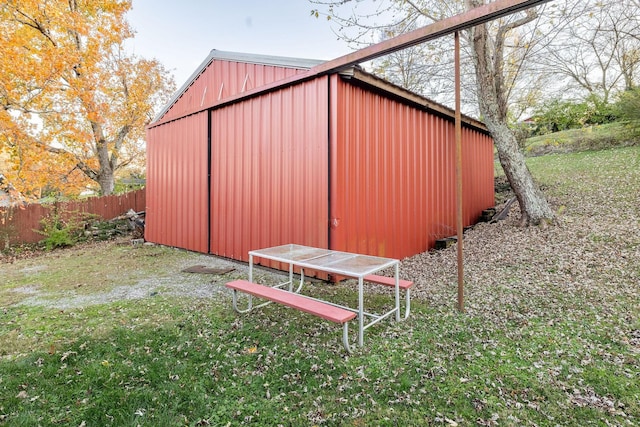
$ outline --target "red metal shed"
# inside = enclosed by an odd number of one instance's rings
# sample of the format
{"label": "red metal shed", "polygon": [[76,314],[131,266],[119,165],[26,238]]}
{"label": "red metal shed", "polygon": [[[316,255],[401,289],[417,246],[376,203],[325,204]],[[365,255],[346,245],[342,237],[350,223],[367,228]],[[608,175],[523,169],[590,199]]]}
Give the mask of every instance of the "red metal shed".
{"label": "red metal shed", "polygon": [[[400,88],[355,67],[331,73],[308,73],[319,61],[213,51],[147,129],[147,190],[146,237],[148,241],[246,261],[249,250],[290,243],[390,257],[402,258],[432,249],[436,239],[456,234],[454,111]],[[475,223],[483,210],[494,205],[493,142],[484,125],[466,116],[463,120],[463,201],[465,226]]]}

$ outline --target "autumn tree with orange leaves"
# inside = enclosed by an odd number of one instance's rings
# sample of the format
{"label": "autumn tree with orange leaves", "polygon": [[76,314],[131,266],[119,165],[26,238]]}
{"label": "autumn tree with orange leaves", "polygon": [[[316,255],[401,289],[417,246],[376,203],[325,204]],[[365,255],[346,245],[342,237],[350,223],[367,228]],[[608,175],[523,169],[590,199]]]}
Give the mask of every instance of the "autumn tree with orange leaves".
{"label": "autumn tree with orange leaves", "polygon": [[144,162],[144,127],[153,118],[154,110],[166,101],[174,89],[173,79],[158,61],[144,59],[127,53],[124,43],[135,35],[124,17],[131,7],[129,0],[5,0],[0,7],[0,148],[9,154],[9,166],[0,171],[22,194],[39,197],[44,189],[67,194],[76,194],[91,181],[99,184],[102,195],[113,193],[116,172],[135,162]]}

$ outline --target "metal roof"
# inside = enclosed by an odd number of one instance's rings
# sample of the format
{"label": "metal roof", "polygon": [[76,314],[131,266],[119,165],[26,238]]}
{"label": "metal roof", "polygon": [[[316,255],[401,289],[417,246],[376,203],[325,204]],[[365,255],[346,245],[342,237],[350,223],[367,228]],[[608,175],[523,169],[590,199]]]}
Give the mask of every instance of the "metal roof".
{"label": "metal roof", "polygon": [[207,57],[198,67],[181,87],[177,90],[169,101],[157,115],[153,118],[152,123],[161,119],[175,103],[188,89],[201,73],[215,60],[221,60],[263,65],[274,66],[289,68],[304,69],[308,70],[327,61],[321,60],[297,58],[255,54],[235,52],[212,49]]}
{"label": "metal roof", "polygon": [[309,69],[327,61],[323,60],[297,58],[276,56],[257,54],[223,51],[214,49],[209,53],[208,62],[213,59],[227,60],[232,61],[264,65],[269,65],[293,68]]}
{"label": "metal roof", "polygon": [[[200,65],[187,81],[173,96],[163,109],[154,119],[152,123],[159,121],[207,68],[215,60],[220,60],[263,65],[310,70],[315,67],[328,61],[308,59],[223,51],[213,49],[208,56]],[[428,111],[452,119],[454,115],[454,110],[418,94],[405,89],[390,82],[363,70],[358,64],[341,69],[338,73],[345,78],[355,81],[409,102],[415,104]],[[487,131],[483,123],[470,117],[463,115],[462,119],[465,124],[475,127],[482,131]]]}
{"label": "metal roof", "polygon": [[[395,97],[403,102],[413,104],[424,110],[448,119],[454,119],[455,114],[455,110],[451,108],[430,99],[422,95],[399,86],[371,73],[367,72],[358,66],[353,66],[349,72],[344,72],[340,73],[342,77],[353,82],[363,84],[373,89],[384,92],[389,96]],[[484,123],[472,117],[463,114],[461,118],[464,124],[476,128],[485,133],[489,133]]]}
{"label": "metal roof", "polygon": [[[214,49],[165,106],[161,112],[155,117],[152,123],[158,122],[171,108],[213,61],[219,60],[291,68],[310,70],[315,67],[328,61],[254,54],[224,51]],[[418,106],[423,109],[450,119],[454,119],[454,110],[418,94],[405,89],[364,70],[358,65],[353,65],[336,72],[344,78],[363,84]],[[476,128],[487,133],[485,125],[481,122],[463,114],[462,119],[465,124]]]}

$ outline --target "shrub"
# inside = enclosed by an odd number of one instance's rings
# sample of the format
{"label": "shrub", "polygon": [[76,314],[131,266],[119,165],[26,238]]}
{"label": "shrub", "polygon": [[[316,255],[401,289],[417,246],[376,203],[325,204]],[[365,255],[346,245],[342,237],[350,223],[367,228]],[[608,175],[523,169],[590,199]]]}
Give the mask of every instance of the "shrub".
{"label": "shrub", "polygon": [[619,116],[621,120],[625,121],[628,125],[634,136],[638,136],[640,133],[640,88],[635,88],[621,93],[617,102],[615,105],[616,112]]}
{"label": "shrub", "polygon": [[533,131],[533,127],[528,123],[518,123],[511,126],[511,129],[513,132],[517,142],[520,149],[524,151],[526,148],[528,139],[532,136]]}
{"label": "shrub", "polygon": [[587,97],[584,101],[580,102],[566,101],[555,99],[544,104],[535,111],[534,116],[536,126],[533,133],[536,135],[542,135],[565,130],[582,128],[586,126],[610,123],[616,120],[618,115],[616,108],[597,96],[592,94]]}
{"label": "shrub", "polygon": [[47,250],[52,250],[56,248],[73,246],[79,242],[85,239],[84,230],[87,224],[94,215],[77,211],[67,212],[58,212],[54,207],[54,212],[40,221],[42,229],[37,232],[45,236],[42,242]]}

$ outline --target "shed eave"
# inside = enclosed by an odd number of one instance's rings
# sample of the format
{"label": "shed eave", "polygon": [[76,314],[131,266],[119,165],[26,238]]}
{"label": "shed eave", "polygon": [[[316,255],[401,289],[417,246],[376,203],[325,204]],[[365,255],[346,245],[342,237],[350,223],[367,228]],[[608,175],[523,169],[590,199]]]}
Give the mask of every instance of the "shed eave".
{"label": "shed eave", "polygon": [[[454,120],[456,111],[432,100],[367,72],[358,67],[353,67],[350,73],[340,73],[343,78],[368,87],[373,90],[379,91],[412,104],[417,105],[429,112],[439,115],[450,120]],[[466,125],[484,133],[488,133],[488,130],[483,122],[468,116],[462,115],[462,122]]]}

